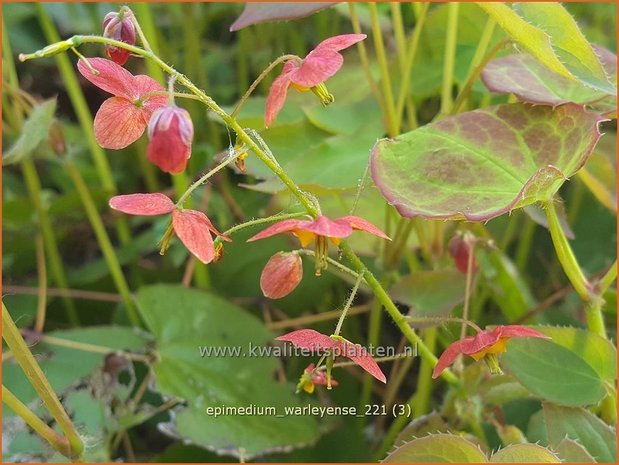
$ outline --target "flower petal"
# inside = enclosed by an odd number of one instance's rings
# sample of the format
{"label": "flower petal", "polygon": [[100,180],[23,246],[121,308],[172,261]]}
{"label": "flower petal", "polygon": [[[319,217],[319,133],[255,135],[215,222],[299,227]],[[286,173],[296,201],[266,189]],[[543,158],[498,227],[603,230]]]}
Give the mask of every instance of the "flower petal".
{"label": "flower petal", "polygon": [[314,330],[308,329],[300,329],[275,338],[277,340],[290,342],[294,344],[295,346],[316,351],[333,349],[340,346],[341,343],[329,337]]}
{"label": "flower petal", "polygon": [[109,206],[113,209],[128,214],[135,215],[150,216],[166,214],[172,212],[175,208],[174,204],[170,198],[160,193],[138,193],[134,194],[113,196],[109,201]]}
{"label": "flower petal", "polygon": [[192,210],[173,210],[173,227],[176,234],[189,251],[201,261],[206,264],[211,262],[215,257],[215,251],[212,237],[210,231],[212,225],[210,221],[203,212]]}
{"label": "flower petal", "polygon": [[247,242],[250,242],[265,238],[270,237],[274,235],[286,232],[290,232],[299,229],[306,229],[306,227],[312,223],[310,221],[304,220],[288,219],[276,223],[268,227],[262,231],[248,239]]}
{"label": "flower petal", "polygon": [[353,344],[346,342],[340,342],[340,346],[342,349],[342,355],[348,357],[367,372],[380,381],[386,384],[386,377],[376,362],[372,357],[367,349],[359,344]]}
{"label": "flower petal", "polygon": [[461,340],[462,353],[468,355],[476,353],[497,343],[502,336],[502,326],[499,326],[491,331],[484,330],[472,337],[466,337]]}
{"label": "flower petal", "polygon": [[348,237],[352,232],[352,226],[346,221],[336,220],[332,220],[324,216],[320,216],[302,228],[298,228],[309,231],[321,236],[339,238]]}
{"label": "flower petal", "polygon": [[85,78],[99,88],[119,97],[123,97],[130,100],[134,100],[138,96],[134,81],[134,76],[127,70],[110,60],[102,58],[88,58],[88,63],[100,74],[94,74],[89,67],[85,64],[83,59],[78,60],[78,70]]}
{"label": "flower petal", "polygon": [[282,72],[273,82],[269,90],[269,92],[265,106],[265,117],[264,122],[266,127],[270,126],[283,106],[286,98],[288,88],[290,84],[290,77],[297,67],[293,61],[287,61],[284,65]]}
{"label": "flower petal", "polygon": [[278,252],[271,257],[263,269],[261,274],[260,283],[261,290],[265,296],[271,299],[279,299],[291,293],[298,285],[302,279],[303,275],[302,260],[298,253],[292,252]]}
{"label": "flower petal", "polygon": [[[184,171],[191,154],[191,146],[193,135],[193,126],[188,113],[183,109],[173,106],[166,106],[153,114],[148,126],[149,142],[147,150],[149,160],[165,172],[176,174]],[[183,128],[188,125],[188,129]]]}
{"label": "flower petal", "polygon": [[111,149],[121,149],[126,147],[140,138],[146,127],[142,109],[135,106],[127,99],[120,97],[112,97],[103,102],[96,115],[94,121],[94,131],[96,140],[101,147]]}
{"label": "flower petal", "polygon": [[[314,49],[314,51],[324,49],[331,49],[337,51],[339,51],[349,47],[365,39],[368,36],[365,34],[344,34],[328,38],[319,43]],[[310,52],[309,57],[312,52]]]}
{"label": "flower petal", "polygon": [[[138,97],[145,97],[145,96],[154,92],[165,92],[165,88],[155,80],[149,76],[145,75],[137,75],[133,77],[133,87]],[[155,99],[162,102],[161,107],[167,104],[169,99],[168,95],[161,94],[163,95],[158,95],[150,96],[147,100]]]}
{"label": "flower petal", "polygon": [[442,372],[444,370],[453,363],[457,356],[462,353],[462,347],[464,339],[473,339],[471,338],[467,338],[460,340],[456,341],[448,346],[444,351],[439,358],[435,367],[432,374],[433,379],[438,377]]}
{"label": "flower petal", "polygon": [[372,234],[385,239],[391,240],[383,231],[368,221],[360,217],[350,215],[352,216],[339,217],[338,221],[342,220],[348,222],[354,230],[361,230]]}
{"label": "flower petal", "polygon": [[525,326],[517,325],[507,325],[501,327],[501,337],[505,338],[524,337],[535,337],[540,338],[551,339],[551,337],[533,329],[529,328]]}
{"label": "flower petal", "polygon": [[316,46],[305,58],[300,68],[296,71],[292,77],[292,81],[299,85],[311,87],[325,81],[336,73],[341,67],[343,63],[343,58],[339,51],[351,46],[367,37],[365,34],[345,34],[332,37],[325,40]]}
{"label": "flower petal", "polygon": [[300,67],[290,76],[290,80],[296,84],[306,87],[313,87],[324,82],[338,71],[343,64],[343,56],[337,51],[331,49],[313,50],[305,59]]}

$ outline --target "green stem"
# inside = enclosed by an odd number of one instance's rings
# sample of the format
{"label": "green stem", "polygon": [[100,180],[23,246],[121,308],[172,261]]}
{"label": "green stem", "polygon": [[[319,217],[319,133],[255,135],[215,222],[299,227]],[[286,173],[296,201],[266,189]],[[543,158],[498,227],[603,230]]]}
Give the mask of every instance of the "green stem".
{"label": "green stem", "polygon": [[598,291],[600,295],[603,295],[617,279],[617,258],[609,269],[600,280],[598,286]]}
{"label": "green stem", "polygon": [[182,207],[183,205],[189,198],[192,193],[212,176],[235,160],[241,153],[236,153],[232,157],[228,157],[222,162],[214,168],[212,169],[189,186],[180,197],[176,204],[177,207]]}
{"label": "green stem", "polygon": [[71,458],[80,458],[84,447],[80,437],[70,419],[35,359],[26,344],[3,302],[2,307],[2,335],[8,346],[27,378],[50,413],[54,418],[65,435],[69,443],[69,448],[67,456]]}
{"label": "green stem", "polygon": [[2,400],[14,413],[20,417],[38,434],[44,439],[56,450],[66,457],[71,458],[71,447],[67,439],[52,429],[15,396],[9,389],[2,385]]}
{"label": "green stem", "polygon": [[340,332],[347,313],[350,308],[358,290],[359,286],[363,280],[363,275],[358,275],[357,279],[343,310],[338,321],[333,335],[337,336]]}
{"label": "green stem", "polygon": [[[159,49],[158,36],[150,4],[146,2],[137,2],[132,4],[136,14],[134,17],[137,31],[145,50],[159,56]],[[156,80],[161,84],[165,84],[166,77],[161,68],[148,59],[145,64],[147,68],[148,75]],[[146,37],[150,38],[147,41]]]}
{"label": "green stem", "polygon": [[510,40],[506,39],[496,44],[493,48],[473,70],[469,75],[451,110],[451,114],[457,114],[463,104],[468,97],[474,84],[481,74],[483,70],[489,62]]}
{"label": "green stem", "polygon": [[86,184],[79,171],[72,161],[67,161],[65,164],[66,169],[74,184],[86,211],[88,217],[97,239],[115,284],[123,300],[131,324],[135,326],[140,326],[140,320],[135,305],[113,247],[102,220]]}
{"label": "green stem", "polygon": [[223,235],[227,236],[249,227],[262,224],[267,223],[289,219],[297,218],[302,216],[306,216],[306,212],[297,212],[295,213],[283,214],[279,214],[263,218],[248,221],[234,226],[223,232]]}
{"label": "green stem", "polygon": [[403,70],[404,70],[398,96],[396,107],[396,120],[398,129],[400,129],[402,124],[402,120],[407,94],[408,96],[411,84],[411,76],[414,60],[417,52],[424,23],[430,2],[424,2],[422,5],[416,20],[415,28],[411,36],[409,45]]}
{"label": "green stem", "polygon": [[[357,256],[352,249],[347,243],[341,242],[340,248],[348,259],[354,266],[365,278],[368,285],[382,304],[402,333],[412,345],[417,347],[417,350],[422,359],[427,360],[434,368],[438,359],[430,349],[425,345],[423,341],[412,329],[408,324],[406,316],[400,312],[378,281]],[[460,381],[451,371],[445,370],[442,374],[443,378],[452,385],[459,385]]]}
{"label": "green stem", "polygon": [[248,99],[263,79],[276,67],[280,64],[288,60],[299,59],[296,55],[282,55],[267,66],[261,73],[253,82],[241,98],[233,111],[230,115],[231,118],[236,118],[244,105]]}
{"label": "green stem", "polygon": [[[75,111],[83,133],[94,160],[95,166],[103,188],[112,195],[117,194],[117,189],[106,154],[96,141],[93,128],[93,119],[69,58],[63,54],[59,54],[55,58],[63,80],[65,87]],[[60,36],[52,20],[42,5],[37,3],[39,21],[48,42],[60,42]],[[129,228],[125,218],[118,216],[116,220],[116,227],[119,238],[122,244],[128,244],[131,239]]]}
{"label": "green stem", "polygon": [[387,60],[386,51],[382,36],[378,15],[377,7],[375,1],[368,3],[372,29],[372,34],[374,42],[381,75],[381,81],[386,111],[387,125],[387,131],[390,137],[396,137],[398,132],[396,125],[395,105]]}
{"label": "green stem", "polygon": [[[367,51],[364,41],[357,42],[357,46],[361,64],[373,94],[378,104],[382,115],[386,114],[385,105],[383,98],[376,82],[372,74],[369,63]],[[355,2],[349,2],[348,4],[351,22],[354,33],[361,34],[362,30],[356,11]]]}
{"label": "green stem", "polygon": [[[41,202],[42,196],[41,182],[38,175],[33,161],[29,159],[24,159],[21,164],[25,182],[31,200],[34,205],[44,242],[44,246],[50,266],[50,270],[57,287],[64,290],[69,288],[68,281],[64,269],[57,241],[47,211]],[[74,326],[79,324],[79,320],[76,306],[72,299],[67,295],[63,295],[62,298],[68,320],[70,324]]]}
{"label": "green stem", "polygon": [[455,64],[455,55],[457,39],[458,20],[459,12],[459,3],[455,2],[450,2],[446,5],[448,9],[447,26],[445,44],[441,101],[441,116],[449,115],[452,109],[452,98],[453,76]]}
{"label": "green stem", "polygon": [[591,298],[590,293],[591,286],[584,275],[570,246],[567,238],[564,234],[553,200],[544,203],[546,215],[548,220],[550,233],[557,256],[562,267],[569,280],[583,302],[589,302]]}

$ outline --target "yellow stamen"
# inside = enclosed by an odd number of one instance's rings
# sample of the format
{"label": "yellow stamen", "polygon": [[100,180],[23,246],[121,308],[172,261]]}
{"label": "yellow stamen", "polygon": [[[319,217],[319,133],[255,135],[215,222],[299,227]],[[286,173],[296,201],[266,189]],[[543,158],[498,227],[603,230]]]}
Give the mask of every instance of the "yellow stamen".
{"label": "yellow stamen", "polygon": [[334,97],[328,90],[324,83],[320,83],[315,86],[311,88],[312,92],[319,98],[323,106],[327,106],[334,102]]}

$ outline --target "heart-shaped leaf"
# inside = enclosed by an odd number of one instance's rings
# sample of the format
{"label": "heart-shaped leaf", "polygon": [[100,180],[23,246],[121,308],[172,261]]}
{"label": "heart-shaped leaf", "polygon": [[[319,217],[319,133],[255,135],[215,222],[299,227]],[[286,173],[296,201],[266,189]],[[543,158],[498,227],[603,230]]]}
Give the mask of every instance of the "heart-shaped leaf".
{"label": "heart-shaped leaf", "polygon": [[615,431],[601,420],[586,409],[562,407],[549,403],[544,403],[543,408],[544,421],[548,432],[548,440],[551,445],[560,443],[566,437],[578,441],[597,462],[604,462],[617,463],[617,439]]}
{"label": "heart-shaped leaf", "polygon": [[482,73],[482,81],[490,91],[500,93],[514,93],[522,102],[550,105],[557,105],[569,102],[583,104],[590,103],[608,96],[608,93],[585,86],[581,82],[567,78],[550,70],[529,54],[518,54],[495,59],[488,64]]}
{"label": "heart-shaped leaf", "polygon": [[386,462],[409,463],[421,463],[425,462],[436,463],[446,462],[463,463],[484,463],[488,460],[478,446],[467,440],[462,437],[450,434],[437,434],[413,440],[392,450],[383,461]]}
{"label": "heart-shaped leaf", "polygon": [[600,137],[598,125],[602,119],[598,114],[587,112],[579,105],[565,104],[556,108],[518,104],[506,104],[464,113],[422,127],[393,139],[384,139],[377,142],[371,154],[371,170],[374,181],[387,201],[396,207],[400,214],[406,217],[422,216],[428,218],[461,219],[484,221],[510,211],[539,201],[550,200],[563,183],[583,166]]}
{"label": "heart-shaped leaf", "polygon": [[230,27],[230,31],[236,31],[251,25],[270,21],[298,19],[309,15],[324,8],[334,5],[334,2],[255,2],[257,3],[247,2],[242,13]]}
{"label": "heart-shaped leaf", "polygon": [[536,444],[513,444],[499,450],[490,457],[490,462],[497,463],[557,463],[561,461],[553,452],[546,448]]}
{"label": "heart-shaped leaf", "polygon": [[594,369],[586,362],[572,351],[551,341],[543,339],[524,338],[510,341],[507,352],[503,356],[502,360],[503,364],[514,376],[524,386],[536,396],[565,406],[582,406],[594,404],[600,401],[606,394],[603,381]]}

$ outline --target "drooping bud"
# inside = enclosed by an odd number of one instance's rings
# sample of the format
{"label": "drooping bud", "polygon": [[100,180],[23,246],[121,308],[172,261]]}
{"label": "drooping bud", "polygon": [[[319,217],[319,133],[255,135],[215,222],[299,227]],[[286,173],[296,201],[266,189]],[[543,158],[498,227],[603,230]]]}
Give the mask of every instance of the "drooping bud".
{"label": "drooping bud", "polygon": [[469,260],[472,260],[471,272],[473,273],[477,271],[478,265],[474,255],[474,249],[475,239],[471,234],[467,233],[464,234],[456,233],[449,242],[448,248],[449,252],[453,259],[457,268],[461,273],[466,274],[468,270]]}
{"label": "drooping bud", "polygon": [[301,280],[303,275],[302,260],[298,253],[294,252],[278,252],[271,257],[265,266],[262,272],[260,282],[261,289],[265,297],[276,299],[282,298],[291,293],[297,286]]}
{"label": "drooping bud", "polygon": [[[130,45],[135,45],[136,41],[136,32],[131,13],[122,8],[120,12],[110,12],[104,17],[103,24],[103,36],[110,39],[124,42]],[[105,52],[108,57],[116,63],[121,66],[125,64],[131,54],[129,51],[112,45],[105,45]]]}
{"label": "drooping bud", "polygon": [[149,142],[147,151],[149,160],[164,171],[173,174],[177,174],[185,170],[187,162],[191,155],[191,148],[194,131],[191,117],[187,111],[174,105],[171,105],[158,109],[153,113],[148,125],[148,131]]}

